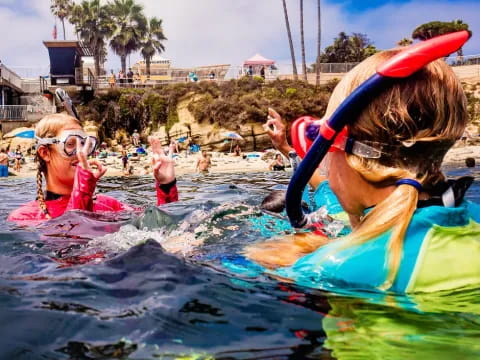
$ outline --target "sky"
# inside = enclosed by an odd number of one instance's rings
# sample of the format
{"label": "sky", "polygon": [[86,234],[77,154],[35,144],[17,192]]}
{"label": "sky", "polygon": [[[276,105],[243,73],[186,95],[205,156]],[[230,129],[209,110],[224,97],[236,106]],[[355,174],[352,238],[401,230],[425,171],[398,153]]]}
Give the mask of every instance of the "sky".
{"label": "sky", "polygon": [[[163,19],[164,33],[168,39],[165,43],[166,51],[160,55],[170,59],[174,67],[189,67],[213,64],[226,64],[239,65],[257,52],[282,64],[290,63],[290,55],[281,0],[136,0],[145,7],[146,17],[154,16]],[[366,34],[378,49],[393,48],[398,40],[410,36],[412,31],[417,25],[434,20],[445,21],[460,19],[469,24],[474,35],[464,48],[464,55],[480,54],[480,0],[335,0],[322,0],[322,48],[331,44],[340,30],[348,33],[357,32]],[[51,40],[55,20],[49,11],[50,0],[0,0],[0,60],[6,65],[14,68],[48,69],[49,62],[47,49],[43,45],[42,40]],[[316,55],[317,33],[317,0],[304,0],[304,21],[307,62],[313,63]],[[293,34],[297,63],[300,69],[299,0],[286,0]],[[118,69],[120,65],[119,57],[109,51],[106,69]],[[67,25],[67,39],[76,39],[72,25]],[[132,65],[141,58],[138,54],[133,54],[129,60]],[[62,38],[62,26],[57,20],[58,36]]]}

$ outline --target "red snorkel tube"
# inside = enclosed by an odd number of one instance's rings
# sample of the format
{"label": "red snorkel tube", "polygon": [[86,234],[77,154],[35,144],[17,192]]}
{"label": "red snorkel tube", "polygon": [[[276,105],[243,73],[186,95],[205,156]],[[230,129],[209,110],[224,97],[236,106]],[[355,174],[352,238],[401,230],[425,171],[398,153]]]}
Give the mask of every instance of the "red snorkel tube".
{"label": "red snorkel tube", "polygon": [[287,214],[293,227],[300,228],[306,224],[307,220],[301,206],[301,199],[304,188],[333,143],[336,137],[346,125],[354,121],[360,112],[381,92],[395,82],[397,78],[405,78],[411,75],[429,63],[439,58],[445,57],[461,48],[470,37],[470,32],[466,30],[442,35],[411,46],[391,58],[379,66],[376,73],[354,90],[341,104],[327,122],[322,125],[318,136],[297,169],[294,173],[287,189],[286,202],[286,208]]}

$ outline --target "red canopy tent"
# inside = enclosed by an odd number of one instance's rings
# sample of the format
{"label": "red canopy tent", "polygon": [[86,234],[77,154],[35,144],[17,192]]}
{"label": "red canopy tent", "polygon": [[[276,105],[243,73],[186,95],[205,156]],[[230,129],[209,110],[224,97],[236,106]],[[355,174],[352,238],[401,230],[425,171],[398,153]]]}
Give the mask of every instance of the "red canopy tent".
{"label": "red canopy tent", "polygon": [[261,69],[264,68],[264,72],[268,68],[271,73],[274,68],[275,61],[266,58],[259,54],[257,54],[252,57],[244,61],[243,66],[243,73],[249,75],[261,75]]}
{"label": "red canopy tent", "polygon": [[276,61],[272,60],[266,58],[259,54],[257,54],[255,55],[244,62],[244,67],[247,67],[251,65],[262,65],[269,66],[274,64],[275,62]]}

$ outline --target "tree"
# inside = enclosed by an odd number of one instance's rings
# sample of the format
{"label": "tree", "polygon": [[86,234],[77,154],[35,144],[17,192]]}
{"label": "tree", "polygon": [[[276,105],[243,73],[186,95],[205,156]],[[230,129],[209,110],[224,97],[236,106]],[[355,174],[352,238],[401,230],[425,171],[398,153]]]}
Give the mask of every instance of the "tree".
{"label": "tree", "polygon": [[304,30],[304,26],[303,5],[303,0],[300,0],[300,22],[301,42],[302,62],[302,67],[303,77],[306,82],[307,80],[307,69],[305,55],[305,51]]}
{"label": "tree", "polygon": [[[412,39],[426,40],[437,36],[449,33],[463,30],[467,30],[471,37],[472,33],[469,29],[469,25],[458,19],[450,22],[435,21],[423,24],[417,27],[412,33]],[[461,47],[457,52],[457,56],[463,56],[463,51]]]}
{"label": "tree", "polygon": [[147,25],[147,21],[143,13],[143,6],[135,3],[135,0],[114,0],[114,2],[109,5],[111,12],[116,24],[116,30],[110,42],[110,46],[115,53],[120,56],[122,69],[125,74],[126,71],[126,60],[128,55],[140,49]]}
{"label": "tree", "polygon": [[318,23],[318,27],[317,48],[317,54],[315,72],[316,70],[316,86],[320,85],[320,76],[321,68],[320,64],[321,46],[321,0],[317,0],[317,5]]}
{"label": "tree", "polygon": [[82,3],[74,6],[70,20],[74,25],[78,36],[92,49],[95,66],[95,75],[99,76],[101,72],[100,65],[104,63],[106,58],[106,43],[113,33],[115,29],[115,25],[109,11],[108,5],[100,5],[100,0],[84,0]]}
{"label": "tree", "polygon": [[288,14],[286,3],[286,0],[282,0],[283,4],[284,13],[287,31],[288,38],[289,42],[290,50],[292,61],[293,73],[295,81],[296,80],[298,80],[298,76],[295,57],[293,44],[291,32],[289,23]]}
{"label": "tree", "polygon": [[147,76],[150,76],[150,65],[152,57],[154,56],[156,52],[161,52],[165,50],[165,48],[161,41],[168,39],[164,35],[162,25],[162,20],[155,17],[152,17],[148,23],[145,31],[144,38],[141,44],[141,53],[146,63],[146,72]]}
{"label": "tree", "polygon": [[350,36],[344,32],[340,32],[337,38],[335,38],[333,44],[325,48],[324,52],[320,57],[320,61],[326,63],[360,62],[377,52],[376,48],[365,34],[358,33],[354,33]]}
{"label": "tree", "polygon": [[59,18],[62,24],[63,30],[63,37],[65,41],[66,39],[65,26],[64,20],[70,16],[74,5],[72,0],[52,0],[51,3],[50,9],[53,15]]}
{"label": "tree", "polygon": [[401,39],[401,40],[397,42],[397,45],[402,47],[411,45],[413,43],[412,39],[408,38],[405,38]]}

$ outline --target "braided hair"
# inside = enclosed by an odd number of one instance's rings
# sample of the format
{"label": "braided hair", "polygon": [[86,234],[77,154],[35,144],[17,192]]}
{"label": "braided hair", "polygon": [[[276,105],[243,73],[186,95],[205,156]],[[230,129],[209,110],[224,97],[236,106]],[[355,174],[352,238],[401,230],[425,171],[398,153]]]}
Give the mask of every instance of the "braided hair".
{"label": "braided hair", "polygon": [[[78,120],[71,116],[63,113],[58,114],[46,115],[36,126],[35,131],[35,135],[40,138],[48,138],[55,137],[68,122],[73,122],[78,123]],[[35,159],[37,163],[37,174],[36,178],[37,182],[37,199],[40,208],[45,215],[47,219],[51,218],[46,204],[42,186],[43,176],[47,176],[47,165],[40,155],[39,156],[38,147]],[[43,146],[49,146],[48,144]]]}

